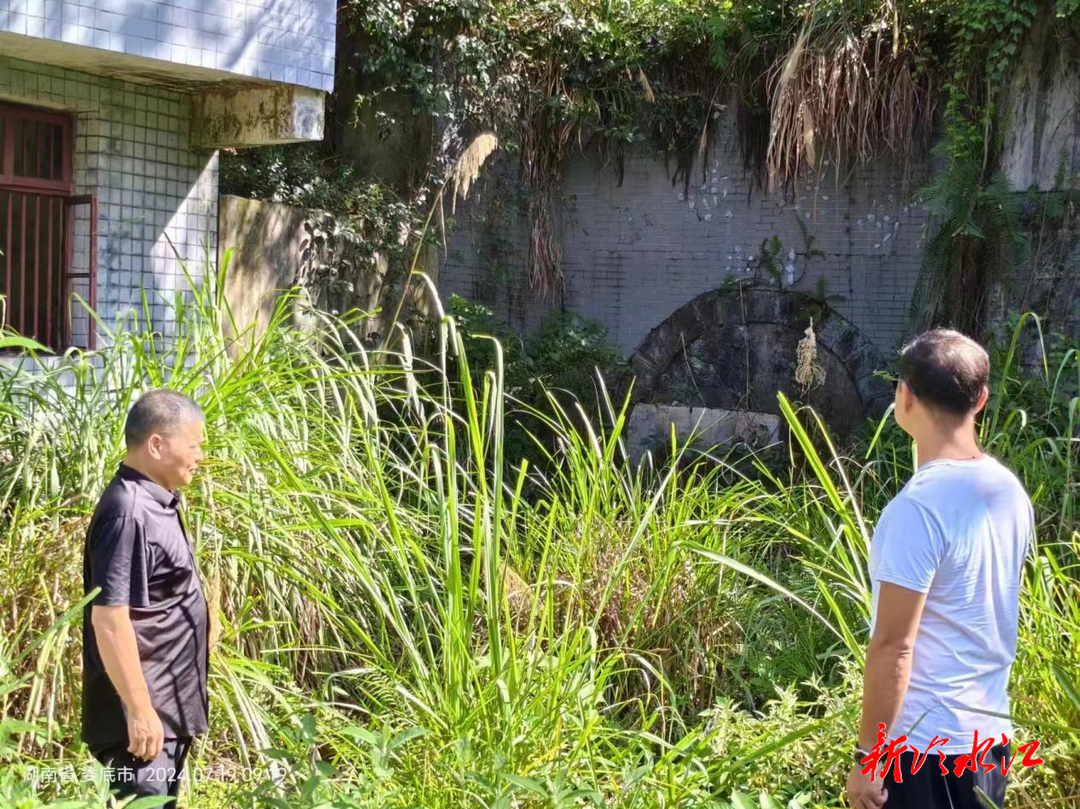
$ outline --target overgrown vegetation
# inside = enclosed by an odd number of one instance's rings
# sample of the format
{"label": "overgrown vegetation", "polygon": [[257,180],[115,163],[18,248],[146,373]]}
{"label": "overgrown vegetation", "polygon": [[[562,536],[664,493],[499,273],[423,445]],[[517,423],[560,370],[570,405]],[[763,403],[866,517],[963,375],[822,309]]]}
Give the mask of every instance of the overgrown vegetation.
{"label": "overgrown vegetation", "polygon": [[318,307],[341,313],[353,308],[372,309],[396,296],[410,274],[414,244],[423,239],[422,216],[414,199],[376,180],[360,176],[350,162],[331,153],[324,144],[293,144],[222,155],[220,193],[287,204],[307,211],[302,253],[292,280]]}
{"label": "overgrown vegetation", "polygon": [[985,328],[985,316],[991,292],[1016,265],[1024,239],[1019,213],[1020,201],[1000,172],[987,179],[979,161],[967,156],[949,161],[944,172],[923,191],[923,197],[929,203],[932,216],[937,219],[937,232],[926,243],[919,275],[911,299],[911,320],[919,326],[951,325],[969,334],[982,336]]}
{"label": "overgrown vegetation", "polygon": [[1014,262],[1024,241],[1017,212],[1019,205],[999,168],[1003,121],[999,117],[999,99],[1040,6],[1033,0],[973,0],[964,4],[951,50],[944,137],[938,151],[946,163],[942,175],[922,192],[939,222],[936,236],[928,243],[912,302],[913,319],[921,325],[950,324],[970,335],[982,336],[989,293]]}
{"label": "overgrown vegetation", "polygon": [[385,94],[406,94],[433,117],[444,134],[433,142],[452,145],[477,127],[492,127],[516,149],[529,222],[529,270],[532,289],[550,298],[561,295],[561,254],[554,227],[559,183],[570,148],[592,146],[606,157],[620,176],[627,147],[644,141],[674,161],[672,180],[689,186],[694,167],[710,151],[718,114],[731,108],[736,116],[745,162],[776,187],[787,186],[805,169],[819,168],[823,159],[864,161],[886,148],[906,154],[914,144],[926,144],[933,118],[935,82],[949,23],[938,4],[731,2],[727,0],[591,0],[516,2],[477,0],[466,2],[395,0],[377,3],[346,3],[346,17],[362,54],[359,65],[370,91],[357,97],[359,107],[377,106]]}
{"label": "overgrown vegetation", "polygon": [[[365,351],[356,317],[317,316],[322,327],[304,334],[289,330],[290,302],[280,302],[274,326],[255,342],[231,346],[222,329],[221,300],[210,288],[177,311],[180,338],[170,345],[137,327],[111,336],[99,354],[74,353],[37,371],[0,365],[0,597],[11,607],[0,616],[0,804],[31,808],[67,796],[80,806],[101,804],[92,782],[31,783],[32,767],[81,766],[88,760],[77,733],[79,564],[88,512],[121,456],[122,415],[141,389],[162,384],[197,395],[208,415],[209,458],[189,495],[188,520],[222,634],[211,658],[212,729],[194,752],[193,768],[226,763],[257,768],[258,782],[197,781],[193,806],[723,806],[736,792],[765,790],[792,806],[837,805],[857,709],[858,671],[870,613],[865,557],[873,520],[911,472],[910,446],[889,422],[857,456],[833,453],[813,415],[781,401],[800,460],[781,474],[762,466],[750,478],[724,463],[686,458],[651,475],[627,465],[622,440],[626,413],[613,401],[587,422],[559,396],[536,408],[538,449],[550,459],[543,474],[507,455],[506,417],[511,408],[504,354],[493,342],[483,365],[467,350],[483,344],[449,317],[439,322],[435,361]],[[983,444],[1022,476],[1036,504],[1040,543],[1024,577],[1020,648],[1012,685],[1018,736],[1040,738],[1047,765],[1014,773],[1013,806],[1045,806],[1080,790],[1080,705],[1073,676],[1080,660],[1076,517],[1080,362],[1074,338],[1031,377],[1017,374],[1017,339],[995,353],[994,399],[981,426]],[[1025,317],[1015,334],[1037,330],[1038,321]]]}
{"label": "overgrown vegetation", "polygon": [[603,409],[603,391],[598,387],[601,379],[617,390],[625,385],[628,372],[620,350],[608,337],[602,325],[571,313],[554,312],[547,315],[535,332],[524,337],[514,334],[484,305],[452,294],[448,311],[454,318],[470,361],[472,382],[479,388],[496,357],[496,338],[504,369],[504,388],[507,398],[505,456],[517,462],[524,458],[546,471],[545,455],[556,448],[539,412],[546,411],[549,397],[555,396],[567,412],[574,413],[578,404],[594,419]]}
{"label": "overgrown vegetation", "polygon": [[[942,175],[921,192],[936,217],[911,311],[919,326],[948,323],[976,335],[983,332],[990,294],[1025,246],[1011,191],[999,172],[1003,95],[1036,16],[1053,16],[1055,30],[1076,30],[1076,0],[1039,3],[1034,0],[758,0],[746,4],[722,0],[378,0],[347,0],[341,8],[350,65],[359,70],[355,123],[372,110],[380,133],[428,120],[433,131],[426,175],[415,188],[394,190],[410,207],[424,208],[475,131],[493,129],[517,162],[528,232],[528,276],[532,291],[557,301],[562,295],[561,250],[557,236],[562,172],[572,148],[593,148],[620,174],[627,148],[644,142],[673,162],[672,180],[689,185],[695,166],[704,164],[720,114],[733,116],[745,165],[777,192],[792,192],[800,177],[831,169],[838,173],[886,154],[906,160],[938,143]],[[280,187],[293,187],[293,168],[280,162]]]}

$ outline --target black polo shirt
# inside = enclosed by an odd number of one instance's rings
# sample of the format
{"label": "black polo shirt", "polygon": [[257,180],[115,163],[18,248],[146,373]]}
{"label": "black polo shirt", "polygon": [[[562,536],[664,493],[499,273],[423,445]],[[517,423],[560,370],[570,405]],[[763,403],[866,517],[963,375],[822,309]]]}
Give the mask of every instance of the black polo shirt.
{"label": "black polo shirt", "polygon": [[[89,526],[84,553],[84,595],[100,585],[101,589],[93,604],[129,606],[143,672],[152,703],[163,723],[165,738],[183,738],[207,732],[207,607],[195,565],[193,550],[182,523],[177,496],[123,463],[100,499]],[[91,747],[128,741],[124,707],[106,672],[99,652],[88,606],[84,609],[83,636],[83,685],[82,738]]]}

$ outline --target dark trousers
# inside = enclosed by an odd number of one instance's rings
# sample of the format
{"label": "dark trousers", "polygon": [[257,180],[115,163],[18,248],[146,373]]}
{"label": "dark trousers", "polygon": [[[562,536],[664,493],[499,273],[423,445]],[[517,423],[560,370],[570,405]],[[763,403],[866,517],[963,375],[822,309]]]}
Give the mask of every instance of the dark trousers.
{"label": "dark trousers", "polygon": [[[127,742],[121,742],[105,747],[91,750],[96,759],[107,768],[112,768],[109,774],[110,788],[119,800],[131,796],[167,796],[178,798],[181,778],[192,740],[190,737],[181,739],[166,738],[160,753],[153,761],[147,761],[136,758],[127,751]],[[176,801],[165,803],[169,807],[176,807]]]}
{"label": "dark trousers", "polygon": [[[994,764],[992,772],[984,772],[978,765],[973,773],[969,768],[956,777],[954,770],[958,756],[947,756],[945,760],[948,775],[942,775],[940,768],[940,756],[935,754],[927,756],[919,772],[913,775],[911,769],[915,757],[911,752],[900,755],[902,782],[896,784],[892,770],[885,776],[884,783],[888,793],[885,809],[991,809],[1005,806],[1006,777],[1001,770],[1002,761],[1008,764],[1009,746],[991,747],[982,760],[985,765]],[[977,795],[976,788],[980,789],[992,803],[987,803]]]}

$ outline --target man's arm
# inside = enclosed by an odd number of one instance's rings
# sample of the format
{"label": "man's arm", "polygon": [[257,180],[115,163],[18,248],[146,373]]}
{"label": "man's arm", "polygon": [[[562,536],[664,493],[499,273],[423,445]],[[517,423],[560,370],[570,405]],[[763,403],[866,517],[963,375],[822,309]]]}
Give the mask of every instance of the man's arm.
{"label": "man's arm", "polygon": [[[888,735],[894,736],[894,726],[908,686],[912,666],[914,643],[927,595],[889,582],[881,582],[875,626],[867,652],[858,747],[868,751],[877,743],[878,724],[884,723]],[[880,778],[872,779],[871,774],[862,772],[863,765],[857,763],[849,773],[847,784],[848,804],[855,809],[880,809],[886,802],[888,793]]]}
{"label": "man's arm", "polygon": [[163,741],[162,724],[152,705],[140,661],[136,635],[130,618],[129,607],[145,607],[149,605],[148,579],[151,562],[141,524],[130,516],[119,516],[96,525],[88,539],[90,570],[89,587],[101,587],[91,609],[91,620],[99,652],[107,674],[124,705],[128,732],[128,751],[140,758],[152,760],[160,753]]}
{"label": "man's arm", "polygon": [[[939,527],[928,512],[912,500],[901,495],[892,501],[882,514],[875,531],[871,551],[871,574],[880,587],[877,594],[873,633],[867,651],[858,747],[870,751],[876,743],[878,724],[884,724],[889,735],[895,736],[895,724],[909,684],[916,638],[926,599],[944,555],[945,543]],[[870,771],[863,775],[863,764],[859,763],[849,773],[847,790],[850,805],[859,809],[877,809],[886,803],[888,791],[880,779],[872,780]]]}
{"label": "man's arm", "polygon": [[895,735],[893,726],[899,713],[907,688],[911,672],[915,639],[926,599],[926,593],[918,592],[887,582],[881,582],[875,628],[867,650],[862,707],[862,717],[859,729],[859,746],[869,751],[876,743],[879,724],[884,724],[890,737]]}
{"label": "man's arm", "polygon": [[130,618],[128,605],[102,606],[94,605],[91,610],[91,619],[99,652],[107,674],[125,706],[129,740],[128,751],[137,757],[150,761],[160,754],[163,744],[163,729],[161,721],[151,702],[148,688],[142,671],[135,633]]}

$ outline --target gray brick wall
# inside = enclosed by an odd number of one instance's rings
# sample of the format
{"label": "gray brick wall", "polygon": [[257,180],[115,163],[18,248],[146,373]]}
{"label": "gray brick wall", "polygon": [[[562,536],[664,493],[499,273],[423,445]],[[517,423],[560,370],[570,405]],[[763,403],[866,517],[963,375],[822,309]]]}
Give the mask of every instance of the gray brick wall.
{"label": "gray brick wall", "polygon": [[[562,189],[561,237],[567,308],[602,322],[624,350],[630,353],[653,328],[690,299],[731,279],[749,278],[763,241],[777,235],[787,282],[811,292],[823,278],[827,294],[844,296],[834,306],[886,352],[905,337],[911,292],[918,272],[927,211],[911,201],[925,170],[881,160],[838,180],[832,167],[786,202],[761,190],[743,165],[730,121],[722,121],[703,173],[700,163],[695,167],[687,196],[681,182],[673,187],[669,167],[648,148],[641,147],[627,157],[621,187],[611,167],[602,167],[593,156],[575,154],[568,164]],[[440,289],[493,303],[513,327],[523,330],[533,328],[552,304],[537,300],[526,287],[527,241],[521,204],[511,204],[515,186],[512,170],[482,185],[478,194],[457,216],[439,278]],[[504,209],[498,216],[491,216],[492,200]],[[809,247],[798,220],[813,240]]]}
{"label": "gray brick wall", "polygon": [[0,7],[0,31],[116,52],[329,91],[333,88],[336,0],[6,0]]}
{"label": "gray brick wall", "polygon": [[[196,282],[203,278],[207,257],[216,255],[218,154],[192,152],[187,146],[192,107],[188,96],[144,85],[137,85],[57,68],[0,58],[0,102],[10,101],[70,111],[74,118],[73,168],[74,194],[96,194],[99,206],[97,255],[98,259],[97,297],[99,314],[109,323],[141,310],[141,290],[146,289],[155,326],[171,334],[169,303],[177,292],[189,289],[184,267]],[[74,224],[72,269],[79,272],[89,267],[89,223],[85,209],[80,207]],[[89,322],[85,314],[75,324],[75,335],[85,332]],[[76,287],[75,291],[87,299],[89,289]]]}

